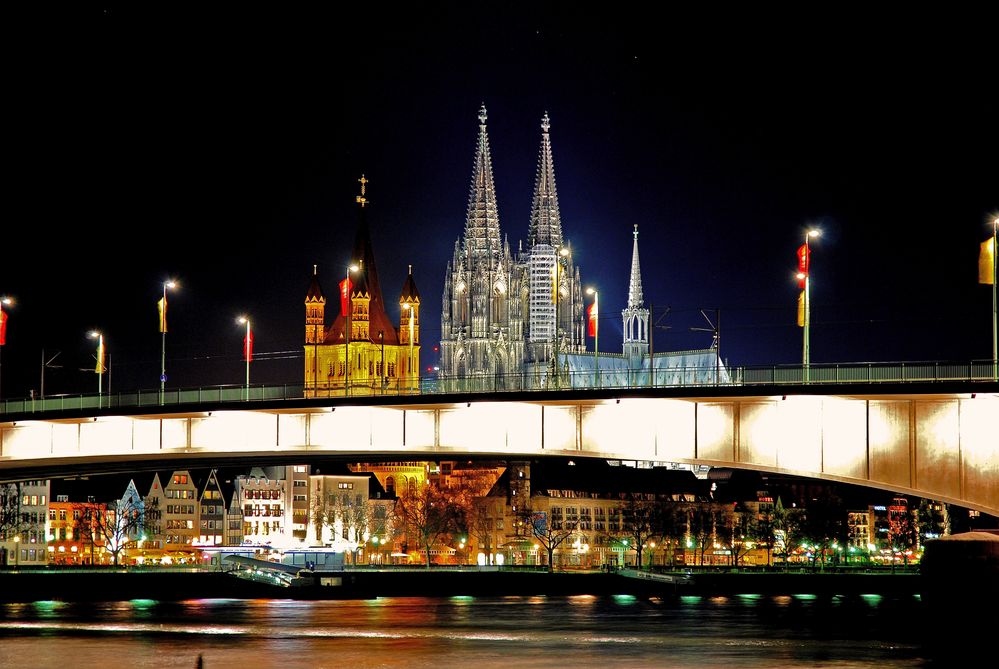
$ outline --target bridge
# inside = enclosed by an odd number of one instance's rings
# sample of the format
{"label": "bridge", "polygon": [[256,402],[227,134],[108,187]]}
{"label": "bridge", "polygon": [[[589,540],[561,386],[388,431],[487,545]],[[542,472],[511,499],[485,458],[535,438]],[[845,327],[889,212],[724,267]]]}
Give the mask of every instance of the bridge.
{"label": "bridge", "polygon": [[0,415],[0,480],[46,478],[92,472],[258,460],[291,461],[324,458],[389,459],[526,458],[554,456],[679,463],[744,468],[870,486],[894,492],[936,499],[999,516],[999,384],[992,380],[965,379],[871,382],[774,383],[556,390],[544,392],[461,393],[321,398],[304,397],[301,386],[220,390],[144,403],[139,395],[107,407],[108,398],[75,398],[69,407],[34,412],[26,405]]}

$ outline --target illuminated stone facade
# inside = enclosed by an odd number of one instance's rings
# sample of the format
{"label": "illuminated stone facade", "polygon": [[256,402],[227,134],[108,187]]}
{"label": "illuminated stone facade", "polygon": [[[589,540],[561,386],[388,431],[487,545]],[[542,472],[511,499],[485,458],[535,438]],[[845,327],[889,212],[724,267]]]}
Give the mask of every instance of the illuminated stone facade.
{"label": "illuminated stone facade", "polygon": [[399,297],[399,327],[393,324],[386,311],[373,252],[367,220],[366,178],[361,177],[361,194],[357,197],[360,221],[349,266],[343,268],[338,301],[339,311],[330,328],[325,325],[325,298],[315,269],[305,301],[305,391],[307,397],[325,397],[339,395],[369,395],[418,392],[420,383],[420,296],[410,267]]}
{"label": "illuminated stone facade", "polygon": [[577,353],[585,350],[582,290],[578,268],[574,266],[571,247],[563,240],[549,133],[550,124],[547,113],[542,120],[542,140],[526,249],[522,245],[512,254],[508,240],[501,235],[486,123],[487,117],[484,105],[479,112],[479,131],[463,239],[456,241],[446,272],[442,303],[441,367],[439,376],[445,389],[451,385],[457,390],[501,390],[547,386],[555,375],[556,354]]}

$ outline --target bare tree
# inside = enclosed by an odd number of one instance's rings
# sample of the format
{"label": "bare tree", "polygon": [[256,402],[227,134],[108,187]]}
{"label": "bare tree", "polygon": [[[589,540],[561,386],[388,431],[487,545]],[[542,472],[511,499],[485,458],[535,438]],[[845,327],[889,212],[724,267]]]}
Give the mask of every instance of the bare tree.
{"label": "bare tree", "polygon": [[141,530],[144,516],[142,504],[134,498],[128,497],[109,503],[100,503],[92,501],[74,504],[74,510],[80,510],[80,518],[77,525],[80,538],[90,547],[92,564],[96,547],[101,546],[112,554],[114,566],[118,565],[120,555],[137,532]]}
{"label": "bare tree", "polygon": [[623,527],[624,531],[633,543],[636,551],[636,568],[641,569],[643,551],[648,542],[659,534],[657,530],[660,522],[660,508],[655,499],[644,493],[629,493],[623,508]]}
{"label": "bare tree", "polygon": [[549,573],[554,572],[554,551],[576,534],[580,521],[578,516],[573,521],[564,521],[560,518],[554,518],[542,512],[535,513],[527,510],[520,515],[524,525],[530,534],[547,553],[547,568]]}
{"label": "bare tree", "polygon": [[407,538],[416,538],[425,552],[426,568],[431,568],[431,547],[439,544],[457,527],[456,518],[457,514],[448,497],[439,489],[427,483],[407,491],[398,499],[396,510],[405,528]]}
{"label": "bare tree", "polygon": [[9,537],[13,537],[19,535],[24,525],[22,517],[18,485],[14,483],[0,484],[0,540],[5,540]]}

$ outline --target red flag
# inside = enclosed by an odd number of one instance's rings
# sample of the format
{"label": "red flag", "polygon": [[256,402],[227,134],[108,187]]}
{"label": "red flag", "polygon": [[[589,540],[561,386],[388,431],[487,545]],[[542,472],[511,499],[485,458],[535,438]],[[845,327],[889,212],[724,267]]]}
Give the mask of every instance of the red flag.
{"label": "red flag", "polygon": [[598,310],[597,303],[595,302],[588,307],[588,335],[591,337],[595,337],[597,332]]}
{"label": "red flag", "polygon": [[810,250],[807,244],[803,244],[797,251],[798,263],[798,272],[807,276],[809,272],[809,264]]}
{"label": "red flag", "polygon": [[0,346],[6,345],[6,328],[7,316],[0,307]]}
{"label": "red flag", "polygon": [[253,338],[252,331],[248,328],[247,334],[244,338],[243,349],[243,360],[248,362],[252,361],[253,349]]}
{"label": "red flag", "polygon": [[353,284],[348,277],[340,282],[340,292],[341,312],[346,318],[350,293],[352,290]]}

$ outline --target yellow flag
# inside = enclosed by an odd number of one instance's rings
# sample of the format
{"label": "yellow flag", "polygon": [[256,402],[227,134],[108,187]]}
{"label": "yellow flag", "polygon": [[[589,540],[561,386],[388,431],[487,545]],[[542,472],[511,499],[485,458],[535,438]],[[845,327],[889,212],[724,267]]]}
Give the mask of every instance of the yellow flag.
{"label": "yellow flag", "polygon": [[158,301],[159,321],[159,332],[163,333],[167,333],[167,319],[166,321],[167,304],[165,296]]}
{"label": "yellow flag", "polygon": [[551,277],[552,281],[552,303],[554,304],[558,302],[558,278],[559,270],[558,261],[557,257],[555,263],[552,268],[552,273]]}
{"label": "yellow flag", "polygon": [[979,260],[979,283],[990,285],[994,284],[996,255],[995,242],[995,238],[990,238],[981,244]]}
{"label": "yellow flag", "polygon": [[805,326],[805,294],[803,290],[799,295],[798,301],[797,318],[797,324],[800,328]]}
{"label": "yellow flag", "polygon": [[105,372],[105,348],[103,338],[100,338],[97,351],[95,373],[102,374]]}

